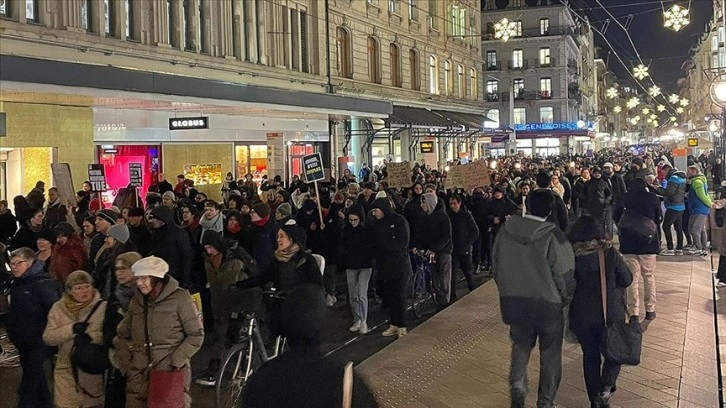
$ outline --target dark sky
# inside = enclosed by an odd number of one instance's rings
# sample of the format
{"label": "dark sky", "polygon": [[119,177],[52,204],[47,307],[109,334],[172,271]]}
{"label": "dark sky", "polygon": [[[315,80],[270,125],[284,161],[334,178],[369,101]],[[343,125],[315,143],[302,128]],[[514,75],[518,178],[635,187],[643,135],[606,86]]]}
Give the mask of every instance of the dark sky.
{"label": "dark sky", "polygon": [[[645,65],[649,66],[649,73],[658,85],[665,91],[673,91],[677,89],[676,80],[685,74],[679,68],[689,56],[689,49],[697,43],[700,36],[704,33],[713,13],[712,0],[691,0],[690,24],[678,32],[663,27],[663,14],[661,1],[649,0],[600,0],[601,4],[624,25],[628,15],[632,14],[633,18],[628,32]],[[637,58],[626,33],[615,22],[611,21],[605,35],[625,63],[633,66],[637,65]],[[593,26],[602,31],[606,19],[611,18],[600,6],[596,0],[579,0],[574,8],[583,8],[588,15]],[[618,78],[633,80],[613,54],[613,50],[609,47],[599,34],[594,33],[596,42],[602,51],[600,56],[608,62],[608,67],[615,72]],[[675,3],[687,8],[688,0],[675,1],[671,0],[663,0],[666,10]]]}

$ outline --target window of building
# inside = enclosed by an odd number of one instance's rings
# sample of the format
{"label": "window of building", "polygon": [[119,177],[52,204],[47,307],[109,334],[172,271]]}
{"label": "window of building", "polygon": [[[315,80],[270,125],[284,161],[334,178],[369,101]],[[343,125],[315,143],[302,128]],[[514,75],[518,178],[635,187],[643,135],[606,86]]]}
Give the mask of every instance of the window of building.
{"label": "window of building", "polygon": [[450,11],[450,15],[451,35],[462,39],[466,38],[467,21],[466,16],[466,8],[456,5],[452,5]]}
{"label": "window of building", "polygon": [[194,15],[193,7],[190,0],[184,0],[182,5],[183,9],[183,18],[182,25],[183,23],[184,46],[185,50],[190,51],[196,51],[196,42],[195,33],[192,31]]}
{"label": "window of building", "polygon": [[309,73],[310,69],[308,61],[307,20],[307,11],[299,11],[300,44],[300,60],[301,68],[302,72]]}
{"label": "window of building", "polygon": [[554,121],[554,111],[553,107],[541,107],[540,110],[540,123],[553,123]]}
{"label": "window of building", "polygon": [[420,81],[421,83],[420,74],[420,64],[418,52],[414,49],[410,49],[409,54],[409,67],[411,75],[411,89],[416,91],[420,91]]}
{"label": "window of building", "polygon": [[486,90],[487,94],[494,94],[498,93],[498,81],[494,80],[488,80],[486,86]]}
{"label": "window of building", "polygon": [[512,0],[512,6],[515,7],[522,7],[522,0]]}
{"label": "window of building", "polygon": [[515,20],[515,37],[521,37],[523,34],[522,26],[522,22],[521,20],[517,20],[516,22]]}
{"label": "window of building", "polygon": [[0,0],[0,16],[7,17],[11,16],[10,15],[10,0]]}
{"label": "window of building", "polygon": [[397,87],[402,87],[401,63],[400,49],[398,45],[394,43],[390,43],[390,54],[391,74],[391,78],[392,86]]}
{"label": "window of building", "polygon": [[110,36],[115,36],[116,32],[115,28],[116,12],[116,8],[111,5],[111,0],[103,0],[104,8],[104,15],[105,33]]}
{"label": "window of building", "polygon": [[438,77],[439,77],[438,64],[437,58],[432,55],[429,58],[429,93],[434,94],[438,94],[439,90]]}
{"label": "window of building", "polygon": [[418,8],[417,3],[418,0],[408,0],[409,18],[410,20],[415,21],[419,21],[419,12]]}
{"label": "window of building", "polygon": [[546,99],[552,97],[552,79],[550,78],[541,78],[540,81],[540,93],[541,97]]}
{"label": "window of building", "polygon": [[499,127],[500,119],[500,110],[498,109],[489,109],[486,113],[486,117],[490,119],[489,120],[485,120],[484,125],[485,128],[497,128]]}
{"label": "window of building", "polygon": [[38,0],[25,0],[26,20],[34,22],[39,22],[39,13]]}
{"label": "window of building", "polygon": [[436,29],[438,26],[437,18],[438,20],[438,13],[437,11],[439,0],[428,0],[428,17],[429,25],[432,29]]}
{"label": "window of building", "polygon": [[516,98],[522,98],[524,95],[524,90],[525,86],[524,79],[520,78],[516,79],[513,79],[513,86],[515,95],[513,96]]}
{"label": "window of building", "polygon": [[125,29],[126,38],[131,39],[135,39],[135,20],[133,2],[132,0],[125,0],[125,12],[126,16]]}
{"label": "window of building", "polygon": [[[175,35],[173,27],[180,16],[176,15],[179,11],[172,0],[167,0],[167,15],[168,21],[169,39],[169,43],[172,47],[180,49],[184,49],[184,45],[179,43],[180,39]],[[182,25],[186,25],[184,19],[181,19]]]}
{"label": "window of building", "polygon": [[487,70],[492,70],[497,68],[497,54],[496,50],[490,50],[486,51],[486,56]]}
{"label": "window of building", "polygon": [[378,40],[374,37],[370,36],[372,37],[368,37],[367,43],[368,55],[368,64],[369,78],[371,82],[376,83],[381,83],[380,55],[380,49]]}
{"label": "window of building", "polygon": [[402,0],[389,0],[389,10],[391,13],[400,14],[400,1]]}
{"label": "window of building", "polygon": [[464,69],[462,65],[458,65],[457,68],[457,86],[456,84],[457,89],[456,89],[458,97],[463,98],[465,97],[464,73]]}
{"label": "window of building", "polygon": [[541,47],[539,51],[539,59],[540,65],[545,66],[549,66],[551,63],[550,54],[551,50],[550,47]]}
{"label": "window of building", "polygon": [[90,0],[84,0],[81,4],[81,24],[82,28],[89,32],[93,32],[93,26],[92,22],[93,18],[92,1]]}
{"label": "window of building", "polygon": [[338,76],[346,78],[353,78],[352,49],[352,44],[350,38],[350,34],[344,27],[338,27],[336,31],[337,65]]}
{"label": "window of building", "polygon": [[523,58],[523,50],[519,49],[516,49],[512,51],[512,68],[522,68],[524,59]]}
{"label": "window of building", "polygon": [[444,79],[445,93],[447,96],[453,94],[453,89],[452,70],[451,63],[447,60],[446,59],[444,66],[445,64],[445,72]]}
{"label": "window of building", "polygon": [[379,4],[379,0],[367,0],[368,3],[373,5],[378,6]]}
{"label": "window of building", "polygon": [[478,79],[477,72],[475,68],[471,68],[470,71],[470,95],[472,99],[476,100],[478,97]]}
{"label": "window of building", "polygon": [[549,33],[549,19],[547,18],[543,18],[541,19],[540,20],[540,35],[548,35]]}
{"label": "window of building", "polygon": [[523,125],[527,123],[526,118],[526,108],[514,108],[513,111],[513,124],[518,125]]}

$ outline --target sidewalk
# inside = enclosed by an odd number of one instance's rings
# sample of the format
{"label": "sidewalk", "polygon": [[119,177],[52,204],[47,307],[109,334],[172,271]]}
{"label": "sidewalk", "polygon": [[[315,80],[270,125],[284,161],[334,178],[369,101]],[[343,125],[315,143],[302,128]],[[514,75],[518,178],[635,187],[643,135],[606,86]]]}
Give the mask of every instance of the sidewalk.
{"label": "sidewalk", "polygon": [[[509,407],[508,384],[510,345],[507,327],[501,322],[496,284],[490,281],[359,365],[356,369],[366,377],[383,407],[426,407],[430,408]],[[664,259],[659,257],[656,272],[658,299],[656,320],[645,323],[643,358],[640,366],[623,368],[618,384],[618,390],[611,401],[611,407],[696,407],[711,408],[718,407],[716,357],[710,265],[707,258],[673,257]],[[579,408],[589,406],[582,371],[582,356],[578,345],[565,344],[563,355],[563,377],[557,399],[559,408]],[[529,368],[530,394],[527,400],[528,406],[535,406],[538,375],[538,352],[535,346]],[[722,320],[722,338],[726,341],[726,318]],[[724,303],[721,313],[726,312]]]}

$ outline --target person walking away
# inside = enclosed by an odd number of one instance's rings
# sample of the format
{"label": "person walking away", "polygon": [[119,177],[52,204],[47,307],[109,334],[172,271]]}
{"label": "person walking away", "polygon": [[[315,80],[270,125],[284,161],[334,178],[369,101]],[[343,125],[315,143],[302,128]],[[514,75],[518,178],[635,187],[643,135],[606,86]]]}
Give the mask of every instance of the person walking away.
{"label": "person walking away", "polygon": [[587,215],[578,219],[572,226],[568,234],[568,238],[572,244],[575,256],[575,274],[576,288],[569,310],[570,328],[576,335],[583,353],[583,369],[587,392],[592,408],[600,408],[607,407],[610,399],[616,389],[616,384],[621,365],[602,356],[602,345],[606,338],[606,323],[603,316],[601,293],[600,266],[599,258],[601,252],[604,257],[608,323],[615,322],[619,319],[624,319],[626,315],[625,289],[632,283],[633,277],[622,256],[608,239],[594,217]]}
{"label": "person walking away", "polygon": [[163,259],[169,267],[169,273],[178,283],[181,287],[185,288],[189,287],[192,263],[191,246],[188,233],[174,223],[174,213],[170,208],[163,206],[159,206],[152,210],[152,218],[151,222],[153,229],[152,235],[154,238],[155,245],[152,251],[153,255]]}
{"label": "person walking away", "polygon": [[135,262],[132,267],[138,290],[133,297],[124,318],[118,326],[117,334],[113,342],[116,352],[116,361],[120,370],[128,380],[126,391],[127,408],[145,408],[149,391],[150,370],[185,371],[184,396],[186,408],[191,408],[190,382],[191,376],[190,359],[202,346],[204,335],[200,315],[187,290],[181,288],[177,280],[169,274],[169,265],[161,258],[151,256]]}
{"label": "person walking away", "polygon": [[451,300],[452,264],[452,253],[453,247],[452,240],[451,223],[444,209],[437,209],[438,198],[435,193],[423,193],[420,206],[423,210],[422,226],[419,231],[420,233],[415,242],[412,243],[414,253],[419,249],[425,251],[428,258],[433,260],[430,264],[434,290],[436,294],[436,299],[439,309],[443,309],[449,305]]}
{"label": "person walking away", "polygon": [[602,178],[602,173],[600,169],[596,167],[589,169],[592,177],[586,184],[587,203],[585,207],[586,213],[592,215],[603,225],[605,224],[605,214],[607,207],[612,202],[612,192],[610,184],[606,180]]}
{"label": "person walking away", "polygon": [[42,181],[37,181],[35,187],[30,191],[26,197],[26,200],[32,209],[37,210],[43,210],[45,202],[45,183]]}
{"label": "person walking away", "polygon": [[15,234],[17,230],[17,225],[16,218],[13,214],[11,210],[9,210],[7,200],[0,200],[0,244],[8,245],[11,239]]}
{"label": "person walking away", "polygon": [[562,349],[564,325],[563,308],[570,304],[575,288],[574,272],[575,262],[572,248],[563,232],[545,218],[555,209],[553,193],[545,190],[535,190],[529,194],[528,207],[530,213],[522,217],[513,217],[502,228],[494,243],[492,272],[500,293],[500,307],[504,323],[510,325],[510,336],[513,342],[512,347],[510,375],[510,398],[512,408],[524,408],[527,391],[527,368],[531,350],[539,339],[540,357],[540,373],[537,406],[543,408],[552,408],[561,379],[562,369]]}
{"label": "person walking away", "polygon": [[457,296],[455,288],[455,283],[457,280],[455,276],[456,270],[460,267],[466,279],[469,291],[473,291],[475,287],[473,272],[472,250],[474,241],[479,237],[479,230],[472,215],[463,204],[461,196],[454,194],[449,200],[449,217],[451,224],[453,249],[452,256],[452,288],[451,292],[452,302],[457,300]]}
{"label": "person walking away", "polygon": [[93,287],[93,280],[90,274],[80,269],[70,274],[66,282],[64,295],[52,307],[48,316],[48,323],[43,334],[43,340],[50,346],[59,348],[56,359],[53,378],[54,396],[54,403],[57,408],[100,407],[104,405],[104,374],[93,375],[85,372],[72,363],[71,358],[77,338],[83,338],[86,343],[103,344],[103,324],[107,303],[101,299],[100,293]]}
{"label": "person walking away", "polygon": [[41,337],[47,325],[48,314],[52,306],[60,297],[58,286],[43,269],[43,263],[36,260],[33,250],[26,248],[18,248],[10,254],[10,268],[13,278],[10,285],[9,294],[12,300],[6,322],[6,329],[10,340],[18,351],[22,373],[18,391],[17,408],[51,408],[53,403],[44,367],[45,362],[51,357],[51,351]]}
{"label": "person walking away", "polygon": [[[656,281],[654,276],[656,264],[656,255],[659,251],[659,244],[657,232],[657,227],[662,220],[660,201],[655,194],[647,191],[644,179],[635,178],[630,183],[628,192],[615,204],[614,217],[617,224],[620,243],[620,250],[628,267],[633,275],[633,282],[628,289],[628,314],[632,323],[638,322],[641,310],[640,289],[639,281],[642,277],[644,284],[645,319],[649,321],[656,318]],[[645,235],[645,231],[653,231],[652,235]]]}
{"label": "person walking away", "polygon": [[694,247],[690,250],[691,254],[704,257],[708,255],[707,241],[707,237],[705,229],[706,219],[712,204],[711,198],[708,193],[708,187],[706,177],[700,171],[696,165],[688,166],[687,174],[690,185],[690,189],[688,193],[688,202],[690,214],[688,224],[688,229],[692,237]]}
{"label": "person walking away", "polygon": [[[569,221],[568,210],[563,200],[552,191],[549,187],[551,183],[551,177],[547,171],[541,170],[536,177],[537,190],[544,190],[550,193],[554,200],[554,206],[552,213],[546,217],[548,221],[553,223],[559,227],[562,232],[566,231]],[[529,208],[529,194],[525,205]]]}
{"label": "person walking away", "polygon": [[[665,188],[654,184],[649,187],[664,197],[664,202],[666,210],[664,217],[662,228],[666,241],[667,249],[661,252],[661,255],[667,256],[674,255],[683,255],[683,228],[682,221],[685,208],[686,180],[686,173],[673,169],[669,162],[665,162],[662,167],[666,174],[665,178],[666,182]],[[674,245],[671,227],[675,228],[676,236],[676,245],[674,251]]]}
{"label": "person walking away", "polygon": [[405,315],[404,291],[412,269],[409,254],[409,230],[408,223],[404,217],[395,213],[388,198],[377,198],[372,205],[372,214],[374,218],[370,226],[370,236],[375,238],[372,242],[372,250],[378,280],[382,282],[382,290],[380,294],[387,307],[386,311],[390,319],[390,326],[381,334],[385,337],[397,336],[399,338],[407,334]]}
{"label": "person walking away", "polygon": [[368,287],[372,272],[371,240],[375,238],[370,235],[365,223],[365,213],[363,207],[359,204],[353,204],[348,210],[346,218],[347,222],[342,231],[341,245],[342,253],[340,258],[346,271],[350,306],[354,321],[349,331],[364,334],[368,332],[367,318],[368,312]]}

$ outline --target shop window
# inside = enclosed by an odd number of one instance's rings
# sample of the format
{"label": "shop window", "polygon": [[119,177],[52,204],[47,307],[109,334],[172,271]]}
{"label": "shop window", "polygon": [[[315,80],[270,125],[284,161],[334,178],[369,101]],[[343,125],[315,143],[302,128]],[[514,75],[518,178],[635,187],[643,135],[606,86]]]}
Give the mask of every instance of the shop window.
{"label": "shop window", "polygon": [[290,180],[295,175],[299,176],[304,180],[304,175],[302,163],[302,158],[307,155],[310,155],[314,153],[314,148],[312,144],[307,144],[295,143],[288,146],[289,167],[288,172]]}
{"label": "shop window", "polygon": [[237,145],[235,148],[236,174],[236,179],[243,179],[247,173],[252,174],[253,180],[259,186],[262,180],[262,177],[268,174],[267,147],[266,145]]}
{"label": "shop window", "polygon": [[195,186],[201,186],[218,184],[222,184],[223,179],[222,172],[222,163],[203,163],[201,164],[186,164],[183,168],[183,173],[186,179],[189,179],[193,181]]}
{"label": "shop window", "polygon": [[109,189],[103,196],[107,207],[112,204],[120,188],[127,188],[130,181],[129,172],[129,163],[141,163],[142,173],[142,186],[138,189],[140,197],[144,199],[150,186],[158,181],[158,176],[161,163],[161,146],[157,145],[105,145],[97,147],[98,162],[104,165],[107,185]]}

